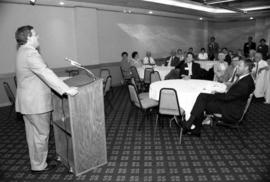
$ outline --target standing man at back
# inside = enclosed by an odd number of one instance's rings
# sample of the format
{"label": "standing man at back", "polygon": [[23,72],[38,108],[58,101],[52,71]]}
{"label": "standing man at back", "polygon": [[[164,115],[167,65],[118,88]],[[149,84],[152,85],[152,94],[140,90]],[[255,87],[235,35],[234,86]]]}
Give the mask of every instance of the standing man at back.
{"label": "standing man at back", "polygon": [[28,26],[23,26],[17,29],[15,36],[17,43],[17,49],[18,49],[16,61],[16,75],[17,81],[16,104],[16,111],[22,113],[25,124],[26,136],[30,159],[31,169],[32,173],[39,173],[48,171],[54,168],[56,166],[48,165],[46,161],[48,153],[48,144],[50,128],[50,119],[52,108],[51,88],[53,89],[61,95],[66,93],[72,96],[77,94],[78,92],[77,88],[68,86],[60,79],[56,75],[46,64],[37,50],[39,46],[38,35],[32,26],[26,25]]}
{"label": "standing man at back", "polygon": [[244,56],[247,57],[249,56],[249,52],[251,49],[256,50],[256,44],[257,43],[253,42],[253,39],[250,35],[248,38],[248,43],[247,41],[244,45],[243,51],[244,49]]}
{"label": "standing man at back", "polygon": [[219,48],[219,46],[217,42],[215,42],[215,37],[211,37],[210,40],[209,44],[208,45],[208,56],[210,60],[213,60],[218,58]]}

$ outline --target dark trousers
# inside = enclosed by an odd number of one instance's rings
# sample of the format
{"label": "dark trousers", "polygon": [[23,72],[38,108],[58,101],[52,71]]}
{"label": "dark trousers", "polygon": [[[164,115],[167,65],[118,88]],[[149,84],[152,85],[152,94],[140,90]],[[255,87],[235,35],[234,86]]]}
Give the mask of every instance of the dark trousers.
{"label": "dark trousers", "polygon": [[190,118],[196,126],[197,127],[201,127],[203,119],[204,119],[204,111],[209,114],[214,113],[221,113],[222,115],[221,107],[222,103],[218,102],[214,94],[201,93],[197,98],[195,103],[191,112],[191,116]]}

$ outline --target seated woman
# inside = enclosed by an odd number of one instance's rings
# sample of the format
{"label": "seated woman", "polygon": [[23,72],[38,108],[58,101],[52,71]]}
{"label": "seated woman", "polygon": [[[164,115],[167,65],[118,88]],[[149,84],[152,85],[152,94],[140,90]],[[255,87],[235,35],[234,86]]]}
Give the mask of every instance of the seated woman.
{"label": "seated woman", "polygon": [[225,56],[227,56],[222,52],[218,54],[218,61],[214,66],[214,81],[221,82],[222,82],[222,83],[227,81],[225,77],[225,72],[228,67],[228,63],[223,60],[225,60]]}
{"label": "seated woman", "polygon": [[201,60],[208,60],[208,55],[205,51],[205,48],[201,48],[201,51],[198,55],[198,59]]}
{"label": "seated woman", "polygon": [[176,56],[179,58],[180,62],[185,60],[185,56],[182,50],[183,49],[178,48],[176,52]]}
{"label": "seated woman", "polygon": [[240,58],[239,56],[236,56],[232,58],[232,62],[231,63],[226,70],[224,74],[224,82],[223,82],[227,87],[227,91],[238,78],[236,74],[239,64]]}
{"label": "seated woman", "polygon": [[156,64],[155,61],[151,56],[151,52],[149,51],[147,51],[146,54],[146,56],[143,60],[143,64],[146,65],[155,65]]}
{"label": "seated woman", "polygon": [[127,52],[123,52],[121,53],[122,59],[120,63],[120,65],[122,72],[124,80],[125,79],[130,79],[131,77],[130,67],[130,63],[128,58],[128,54]]}
{"label": "seated woman", "polygon": [[139,55],[137,51],[133,51],[135,52],[132,52],[132,59],[130,60],[130,64],[131,66],[140,67],[143,65],[141,60],[139,59]]}

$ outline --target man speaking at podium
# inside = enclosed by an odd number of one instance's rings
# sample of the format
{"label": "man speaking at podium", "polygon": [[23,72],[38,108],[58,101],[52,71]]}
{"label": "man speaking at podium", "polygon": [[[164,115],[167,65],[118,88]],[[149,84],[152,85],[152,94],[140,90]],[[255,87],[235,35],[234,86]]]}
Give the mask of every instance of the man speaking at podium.
{"label": "man speaking at podium", "polygon": [[43,60],[37,49],[39,46],[38,35],[32,26],[26,25],[28,26],[23,26],[17,29],[15,36],[17,43],[16,74],[17,81],[16,104],[16,111],[22,113],[25,124],[26,136],[29,152],[32,173],[39,173],[48,171],[56,167],[47,164],[48,145],[50,126],[50,119],[52,108],[51,88],[60,94],[67,94],[73,96],[78,93],[78,89],[75,87],[70,87],[61,80],[56,75],[46,64]]}

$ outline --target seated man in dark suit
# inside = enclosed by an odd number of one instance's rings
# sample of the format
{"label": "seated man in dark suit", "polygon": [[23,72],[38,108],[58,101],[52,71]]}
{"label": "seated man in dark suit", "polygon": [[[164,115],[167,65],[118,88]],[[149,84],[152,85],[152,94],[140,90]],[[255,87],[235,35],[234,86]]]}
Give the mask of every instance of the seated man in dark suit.
{"label": "seated man in dark suit", "polygon": [[238,78],[232,86],[228,89],[226,93],[216,93],[210,94],[202,93],[198,96],[196,101],[191,112],[191,115],[187,122],[183,121],[181,123],[184,128],[188,130],[191,130],[191,134],[198,136],[200,136],[200,132],[202,124],[204,112],[205,111],[210,114],[213,113],[218,113],[222,114],[222,118],[224,122],[236,122],[240,119],[248,98],[250,94],[254,91],[255,87],[253,78],[250,74],[253,66],[253,62],[248,59],[246,60],[240,60],[236,74],[237,74]]}
{"label": "seated man in dark suit", "polygon": [[180,78],[185,79],[201,79],[201,75],[202,71],[200,67],[200,64],[193,62],[194,58],[194,57],[193,53],[189,52],[188,52],[186,56],[186,58],[185,63],[180,65]]}
{"label": "seated man in dark suit", "polygon": [[163,65],[168,66],[174,67],[179,64],[180,60],[176,55],[176,51],[175,50],[171,50],[171,56],[170,56],[166,58],[165,59],[165,64]]}

